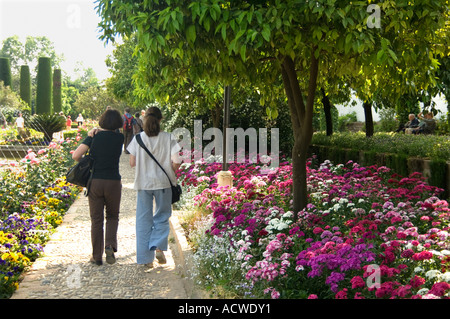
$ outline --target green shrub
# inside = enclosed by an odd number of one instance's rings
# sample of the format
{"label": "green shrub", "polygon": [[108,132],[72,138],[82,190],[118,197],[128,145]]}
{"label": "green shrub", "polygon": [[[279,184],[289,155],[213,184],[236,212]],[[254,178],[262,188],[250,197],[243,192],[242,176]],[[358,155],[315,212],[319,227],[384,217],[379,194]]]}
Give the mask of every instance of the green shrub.
{"label": "green shrub", "polygon": [[53,75],[53,112],[59,114],[62,110],[62,101],[61,86],[62,78],[61,73],[61,69],[55,69]]}
{"label": "green shrub", "polygon": [[392,132],[398,129],[399,125],[398,120],[397,122],[396,117],[395,110],[391,109],[381,109],[379,113],[380,117],[380,121],[376,124],[374,128],[376,132]]}
{"label": "green shrub", "polygon": [[11,73],[10,59],[5,57],[0,57],[0,82],[1,80],[4,84],[4,86],[9,86],[11,87],[12,78]]}
{"label": "green shrub", "polygon": [[44,133],[44,139],[51,142],[53,133],[61,131],[65,129],[66,125],[64,117],[57,114],[37,114],[26,121],[26,126],[32,128],[36,130]]}
{"label": "green shrub", "polygon": [[430,164],[431,177],[430,175],[429,182],[430,184],[441,188],[446,188],[447,166],[447,164],[445,160],[431,160],[429,166]]}
{"label": "green shrub", "polygon": [[403,154],[398,154],[394,156],[394,162],[393,166],[395,171],[399,174],[403,176],[407,176],[408,174],[408,167],[407,162],[408,164],[408,157]]}
{"label": "green shrub", "polygon": [[28,104],[29,107],[31,107],[31,82],[30,69],[28,65],[22,65],[20,71],[20,96],[24,102]]}
{"label": "green shrub", "polygon": [[347,124],[354,122],[357,122],[357,115],[355,111],[352,112],[338,117],[338,130],[339,132],[343,132],[347,130]]}
{"label": "green shrub", "polygon": [[52,75],[51,62],[50,58],[40,57],[38,63],[37,81],[36,96],[36,114],[52,113],[52,85],[53,87],[52,79]]}
{"label": "green shrub", "polygon": [[450,159],[450,136],[424,135],[410,135],[406,134],[378,132],[368,139],[363,132],[351,132],[335,133],[331,136],[326,136],[325,132],[318,132],[313,135],[311,144],[316,145],[331,146],[335,147],[365,151],[371,151],[379,153],[401,154],[406,157],[414,157],[446,160]]}

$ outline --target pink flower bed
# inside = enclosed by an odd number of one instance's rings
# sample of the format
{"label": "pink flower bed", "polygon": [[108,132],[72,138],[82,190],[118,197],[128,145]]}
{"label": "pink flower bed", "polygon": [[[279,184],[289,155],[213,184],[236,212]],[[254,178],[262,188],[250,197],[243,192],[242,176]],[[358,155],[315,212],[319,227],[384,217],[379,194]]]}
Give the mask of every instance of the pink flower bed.
{"label": "pink flower bed", "polygon": [[[387,167],[364,167],[352,162],[341,165],[333,165],[328,162],[315,166],[309,163],[308,168],[309,203],[307,208],[299,212],[296,220],[291,209],[292,168],[288,161],[283,161],[278,169],[266,175],[261,175],[259,167],[253,164],[234,164],[230,166],[234,179],[234,188],[218,188],[215,177],[222,165],[199,162],[181,170],[179,176],[185,188],[197,193],[194,199],[197,209],[209,212],[210,223],[203,235],[210,240],[219,239],[229,257],[228,267],[240,270],[240,278],[223,278],[223,270],[212,266],[207,271],[209,278],[221,277],[220,286],[234,284],[235,294],[257,298],[361,299],[388,298],[450,298],[450,210],[447,202],[438,197],[442,190],[428,185],[419,173],[404,178],[391,173]],[[207,248],[196,247],[196,259],[206,258]]]}

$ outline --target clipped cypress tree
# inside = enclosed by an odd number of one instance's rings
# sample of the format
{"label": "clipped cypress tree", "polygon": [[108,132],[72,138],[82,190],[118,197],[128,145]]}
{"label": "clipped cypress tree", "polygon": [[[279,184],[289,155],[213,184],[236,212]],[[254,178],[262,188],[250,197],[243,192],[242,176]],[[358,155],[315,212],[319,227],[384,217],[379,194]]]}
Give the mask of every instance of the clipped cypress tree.
{"label": "clipped cypress tree", "polygon": [[47,57],[40,57],[38,61],[37,81],[36,96],[36,114],[52,114],[52,87],[53,85],[52,80],[52,76],[51,59]]}
{"label": "clipped cypress tree", "polygon": [[20,96],[24,102],[25,101],[28,104],[30,108],[32,107],[31,102],[31,80],[30,69],[28,65],[22,65],[20,71]]}
{"label": "clipped cypress tree", "polygon": [[11,72],[10,59],[6,57],[0,57],[0,81],[3,81],[5,87],[8,86],[12,87],[11,86],[12,79]]}
{"label": "clipped cypress tree", "polygon": [[54,69],[53,76],[53,112],[58,113],[62,111],[62,103],[61,84],[62,78],[61,73],[61,69]]}

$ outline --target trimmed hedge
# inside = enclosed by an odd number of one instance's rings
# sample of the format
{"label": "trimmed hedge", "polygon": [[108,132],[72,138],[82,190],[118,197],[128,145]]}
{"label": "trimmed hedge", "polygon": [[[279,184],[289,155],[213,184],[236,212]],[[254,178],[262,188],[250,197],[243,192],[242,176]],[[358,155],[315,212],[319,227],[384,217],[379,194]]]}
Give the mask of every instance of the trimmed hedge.
{"label": "trimmed hedge", "polygon": [[450,136],[445,135],[441,136],[435,135],[411,135],[400,133],[382,133],[384,132],[375,133],[373,137],[367,138],[364,132],[355,132],[335,133],[331,136],[326,136],[325,132],[318,132],[313,135],[311,144],[316,145],[330,146],[347,149],[351,149],[361,151],[381,153],[400,154],[409,158],[413,157],[424,158],[428,158],[434,160],[444,160],[446,161],[450,159]]}
{"label": "trimmed hedge", "polygon": [[328,137],[323,133],[315,133],[310,149],[310,155],[315,154],[320,163],[326,160],[336,163],[345,163],[351,160],[359,163],[365,166],[375,165],[388,167],[401,176],[407,176],[414,172],[419,172],[428,178],[428,184],[444,189],[447,193],[443,195],[450,198],[450,184],[448,180],[449,173],[450,149],[450,137],[446,136],[421,136],[398,134],[382,133],[378,133],[372,138],[365,137],[365,135],[356,133],[348,133],[334,134]]}

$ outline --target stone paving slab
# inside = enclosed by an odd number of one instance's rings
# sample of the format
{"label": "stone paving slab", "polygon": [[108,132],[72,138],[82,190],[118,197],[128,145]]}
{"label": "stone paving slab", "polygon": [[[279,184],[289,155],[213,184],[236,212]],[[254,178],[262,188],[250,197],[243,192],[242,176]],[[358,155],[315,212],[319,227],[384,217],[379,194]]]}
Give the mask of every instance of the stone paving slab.
{"label": "stone paving slab", "polygon": [[[179,231],[174,231],[173,224],[169,242],[169,250],[165,253],[167,261],[165,265],[160,265],[155,261],[155,268],[148,273],[144,271],[144,266],[136,264],[135,229],[136,191],[132,189],[134,177],[134,170],[128,165],[129,156],[124,153],[121,157],[120,167],[123,189],[119,219],[118,240],[118,251],[115,255],[116,263],[112,265],[107,264],[104,258],[102,267],[90,263],[91,249],[89,208],[87,199],[82,192],[64,217],[63,221],[44,248],[44,255],[36,260],[19,285],[19,288],[10,299],[124,299],[186,299],[195,296],[193,289],[185,275],[186,267],[181,249],[186,246],[180,246],[178,236],[182,236]],[[179,230],[179,225],[174,227]]]}

